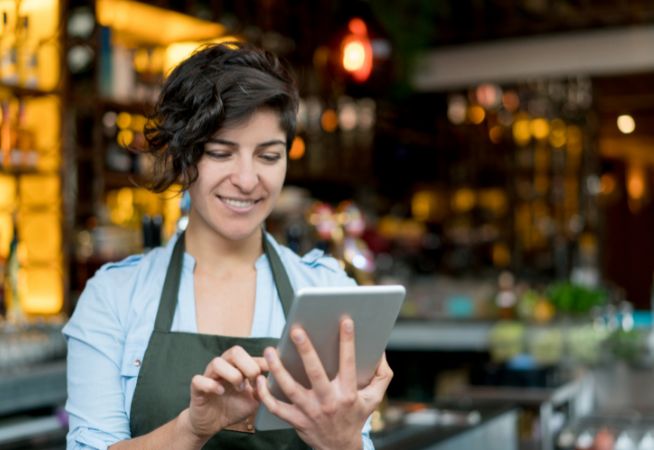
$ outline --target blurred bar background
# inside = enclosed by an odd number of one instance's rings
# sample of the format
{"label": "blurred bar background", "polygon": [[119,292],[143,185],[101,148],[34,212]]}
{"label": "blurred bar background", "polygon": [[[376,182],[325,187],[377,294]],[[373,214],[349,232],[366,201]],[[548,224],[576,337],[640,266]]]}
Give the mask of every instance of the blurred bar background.
{"label": "blurred bar background", "polygon": [[387,349],[395,375],[384,403],[373,417],[373,437],[378,449],[654,449],[654,396],[650,388],[654,359],[654,2],[646,0],[370,0],[301,2],[289,0],[0,0],[0,449],[65,449],[65,342],[60,332],[88,279],[102,265],[165,243],[184,224],[188,205],[176,189],[157,196],[144,188],[151,166],[142,132],[167,72],[203,43],[242,40],[270,49],[292,63],[302,93],[297,135],[291,150],[285,191],[267,226],[280,241],[302,255],[316,246],[335,256],[360,284],[402,283],[409,294]]}

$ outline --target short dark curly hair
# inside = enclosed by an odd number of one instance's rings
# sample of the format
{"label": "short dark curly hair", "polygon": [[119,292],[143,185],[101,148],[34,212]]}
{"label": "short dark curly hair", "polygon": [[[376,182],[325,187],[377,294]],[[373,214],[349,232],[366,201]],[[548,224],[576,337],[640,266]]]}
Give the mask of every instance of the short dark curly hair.
{"label": "short dark curly hair", "polygon": [[204,152],[204,145],[218,130],[225,126],[247,118],[260,108],[270,108],[279,113],[281,129],[286,133],[288,151],[295,136],[296,120],[299,98],[297,86],[289,68],[272,53],[245,43],[232,42],[203,46],[175,68],[166,79],[158,101],[145,129],[145,136],[148,143],[147,151],[154,156],[154,170],[149,188],[156,192],[163,192],[175,183],[179,183],[184,191],[198,178],[197,165]]}

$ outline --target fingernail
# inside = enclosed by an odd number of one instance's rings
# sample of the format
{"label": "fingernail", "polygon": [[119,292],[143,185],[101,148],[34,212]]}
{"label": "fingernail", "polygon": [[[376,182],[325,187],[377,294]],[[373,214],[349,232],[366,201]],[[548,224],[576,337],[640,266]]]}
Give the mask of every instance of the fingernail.
{"label": "fingernail", "polygon": [[270,363],[274,360],[273,350],[269,348],[264,351],[264,356],[267,362]]}
{"label": "fingernail", "polygon": [[262,376],[258,376],[256,381],[259,387],[263,387],[265,382],[265,378]]}
{"label": "fingernail", "polygon": [[344,328],[346,332],[351,333],[353,332],[353,321],[349,319],[348,319],[344,321]]}
{"label": "fingernail", "polygon": [[295,343],[300,344],[304,341],[304,336],[302,331],[298,330],[294,330],[292,333],[292,338]]}
{"label": "fingernail", "polygon": [[237,391],[242,391],[244,390],[246,386],[246,382],[244,381],[242,381],[239,385],[237,389],[239,390]]}

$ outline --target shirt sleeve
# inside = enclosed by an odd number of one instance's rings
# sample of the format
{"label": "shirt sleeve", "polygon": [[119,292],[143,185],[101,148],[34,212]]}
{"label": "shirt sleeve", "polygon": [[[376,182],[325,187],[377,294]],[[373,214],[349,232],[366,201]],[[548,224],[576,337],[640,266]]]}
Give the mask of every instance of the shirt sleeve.
{"label": "shirt sleeve", "polygon": [[370,437],[371,421],[371,417],[369,417],[364,426],[362,430],[362,450],[375,450],[374,445]]}
{"label": "shirt sleeve", "polygon": [[92,279],[88,283],[79,300],[73,315],[63,331],[68,343],[67,368],[67,379],[68,399],[66,405],[66,410],[69,416],[69,431],[67,437],[67,450],[85,450],[89,449],[104,450],[110,445],[130,437],[129,420],[125,410],[124,391],[120,373],[124,342],[124,336],[116,305],[110,302],[109,290],[96,280]]}

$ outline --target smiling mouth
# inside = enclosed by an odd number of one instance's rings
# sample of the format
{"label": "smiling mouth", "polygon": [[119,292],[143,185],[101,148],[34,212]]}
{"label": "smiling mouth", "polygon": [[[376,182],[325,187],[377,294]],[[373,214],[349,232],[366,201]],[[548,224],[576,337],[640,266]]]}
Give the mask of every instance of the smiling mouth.
{"label": "smiling mouth", "polygon": [[221,201],[232,207],[240,209],[245,209],[251,207],[261,200],[240,199],[218,196]]}

